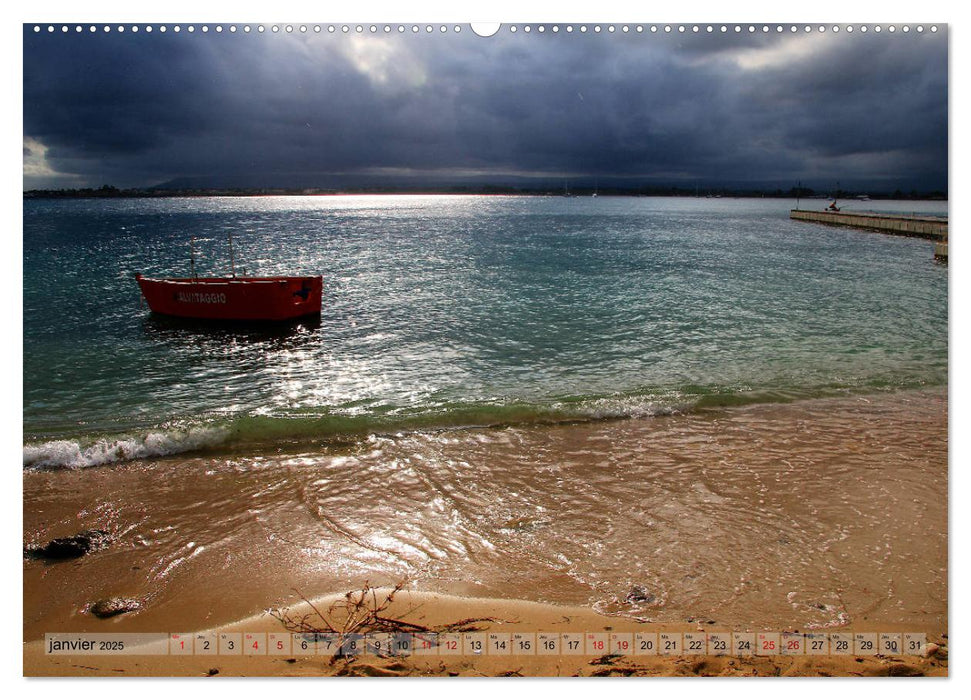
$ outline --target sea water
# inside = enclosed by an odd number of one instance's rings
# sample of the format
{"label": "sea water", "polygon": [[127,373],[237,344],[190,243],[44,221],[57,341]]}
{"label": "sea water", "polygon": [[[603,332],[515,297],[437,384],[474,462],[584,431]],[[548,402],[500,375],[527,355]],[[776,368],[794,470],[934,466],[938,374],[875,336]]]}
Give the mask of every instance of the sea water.
{"label": "sea water", "polygon": [[[255,454],[311,444],[356,444],[377,436],[472,426],[527,425],[662,415],[715,406],[777,402],[947,385],[947,266],[935,263],[930,242],[792,221],[787,216],[795,202],[784,199],[458,196],[307,196],[297,197],[35,200],[24,201],[24,419],[24,468],[86,467],[181,453]],[[154,316],[141,300],[135,276],[189,276],[192,250],[198,276],[230,274],[230,233],[238,275],[323,275],[324,295],[321,318],[262,328],[192,324]],[[947,202],[865,202],[844,207],[946,215]],[[825,207],[823,200],[803,200],[802,207]]]}

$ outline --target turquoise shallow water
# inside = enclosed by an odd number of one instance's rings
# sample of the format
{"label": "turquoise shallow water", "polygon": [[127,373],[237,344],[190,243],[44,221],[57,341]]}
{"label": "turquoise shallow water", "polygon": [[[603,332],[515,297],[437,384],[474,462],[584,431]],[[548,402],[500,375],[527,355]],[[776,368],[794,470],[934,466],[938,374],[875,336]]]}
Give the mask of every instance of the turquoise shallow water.
{"label": "turquoise shallow water", "polygon": [[[787,200],[521,197],[377,196],[24,201],[24,463],[26,467],[84,466],[200,449],[267,449],[289,441],[352,440],[373,432],[650,415],[699,407],[939,385],[947,383],[947,268],[934,263],[930,242],[789,221]],[[227,231],[235,236],[237,265],[250,274],[323,274],[325,286],[322,319],[270,329],[194,326],[154,317],[141,305],[134,275],[183,276],[189,273],[189,237],[196,236],[199,274],[228,271]],[[867,203],[849,207],[946,214],[946,203]]]}

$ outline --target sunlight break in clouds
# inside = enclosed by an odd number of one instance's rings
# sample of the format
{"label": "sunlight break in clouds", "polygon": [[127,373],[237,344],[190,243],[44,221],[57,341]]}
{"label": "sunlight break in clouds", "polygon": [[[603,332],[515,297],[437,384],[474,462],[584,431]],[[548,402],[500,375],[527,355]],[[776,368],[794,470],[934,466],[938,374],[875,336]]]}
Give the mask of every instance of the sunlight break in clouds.
{"label": "sunlight break in clouds", "polygon": [[48,148],[38,140],[29,136],[23,138],[23,174],[25,178],[36,178],[55,177],[59,175],[50,165],[47,161],[46,156]]}
{"label": "sunlight break in clouds", "polygon": [[754,48],[752,47],[740,49],[730,54],[741,68],[748,70],[759,70],[769,68],[779,68],[800,61],[806,60],[813,56],[825,51],[825,44],[829,43],[832,35],[828,34],[815,35],[811,37],[797,35],[789,36],[770,46]]}
{"label": "sunlight break in clouds", "polygon": [[352,63],[358,71],[366,75],[372,84],[405,88],[413,88],[423,86],[428,78],[425,68],[415,55],[398,40],[385,38],[377,41],[374,37],[360,36],[352,36],[341,46],[342,52]]}

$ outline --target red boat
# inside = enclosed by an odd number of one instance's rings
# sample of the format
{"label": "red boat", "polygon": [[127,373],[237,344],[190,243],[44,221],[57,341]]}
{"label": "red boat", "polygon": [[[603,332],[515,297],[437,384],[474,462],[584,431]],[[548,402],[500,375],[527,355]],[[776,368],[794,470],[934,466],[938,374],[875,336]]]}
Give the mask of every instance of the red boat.
{"label": "red boat", "polygon": [[246,321],[279,321],[320,314],[322,299],[322,276],[312,276],[189,278],[153,279],[137,274],[136,278],[149,307],[153,312],[173,316],[198,319]]}
{"label": "red boat", "polygon": [[237,277],[232,234],[228,235],[231,277],[200,278],[195,275],[195,237],[190,238],[190,261],[192,278],[152,279],[135,274],[142,293],[153,312],[182,318],[236,321],[281,321],[320,314],[322,301],[322,276]]}

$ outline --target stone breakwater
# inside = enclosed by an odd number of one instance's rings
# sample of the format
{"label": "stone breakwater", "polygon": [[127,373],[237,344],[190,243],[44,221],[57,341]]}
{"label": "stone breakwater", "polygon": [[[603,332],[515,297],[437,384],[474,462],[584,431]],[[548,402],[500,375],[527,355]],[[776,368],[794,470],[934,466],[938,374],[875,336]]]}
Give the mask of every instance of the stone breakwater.
{"label": "stone breakwater", "polygon": [[911,236],[946,242],[948,235],[948,219],[944,217],[927,217],[891,214],[847,212],[814,211],[795,209],[790,211],[790,218],[792,219],[837,226],[844,226],[887,233],[893,235]]}

